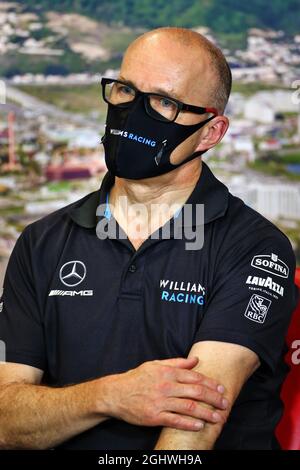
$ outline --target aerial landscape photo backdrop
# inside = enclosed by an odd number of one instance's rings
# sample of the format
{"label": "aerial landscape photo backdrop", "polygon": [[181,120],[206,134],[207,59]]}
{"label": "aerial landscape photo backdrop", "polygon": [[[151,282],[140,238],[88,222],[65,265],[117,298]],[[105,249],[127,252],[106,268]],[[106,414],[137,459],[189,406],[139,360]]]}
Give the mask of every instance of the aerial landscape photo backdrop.
{"label": "aerial landscape photo backdrop", "polygon": [[254,0],[247,2],[232,0],[175,0],[168,2],[161,0],[63,0],[28,0],[15,2],[0,1],[0,287],[2,282],[8,259],[18,237],[26,225],[98,188],[106,171],[103,150],[100,140],[104,130],[106,107],[101,98],[101,76],[116,77],[125,49],[134,38],[152,28],[163,26],[178,26],[190,28],[204,35],[222,49],[232,70],[233,88],[225,113],[230,118],[230,128],[222,142],[204,155],[203,159],[232,192],[276,224],[289,237],[300,266],[300,0],[278,1]]}

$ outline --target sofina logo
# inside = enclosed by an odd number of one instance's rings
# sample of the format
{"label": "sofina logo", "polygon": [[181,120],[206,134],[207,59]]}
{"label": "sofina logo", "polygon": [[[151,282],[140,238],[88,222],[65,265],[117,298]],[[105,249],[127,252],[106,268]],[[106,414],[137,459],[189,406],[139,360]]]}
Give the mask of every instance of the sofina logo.
{"label": "sofina logo", "polygon": [[288,278],[289,272],[289,267],[283,261],[278,258],[278,255],[272,253],[271,255],[256,255],[252,260],[251,265],[256,268],[274,275],[284,278]]}
{"label": "sofina logo", "polygon": [[152,139],[141,136],[138,135],[127,131],[123,131],[118,129],[110,129],[110,133],[113,135],[120,136],[124,138],[138,142],[149,146],[154,147],[156,146],[156,141],[152,140]]}
{"label": "sofina logo", "polygon": [[198,283],[194,283],[189,281],[177,281],[165,279],[160,279],[161,299],[163,301],[172,302],[176,302],[192,304],[204,305],[205,301],[205,287]]}

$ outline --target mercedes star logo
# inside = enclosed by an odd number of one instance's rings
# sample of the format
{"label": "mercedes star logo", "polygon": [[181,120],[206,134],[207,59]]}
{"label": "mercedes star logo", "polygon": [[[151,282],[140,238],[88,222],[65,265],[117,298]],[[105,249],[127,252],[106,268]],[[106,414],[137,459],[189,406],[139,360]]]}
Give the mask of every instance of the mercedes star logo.
{"label": "mercedes star logo", "polygon": [[86,275],[86,268],[83,262],[76,260],[78,261],[70,261],[66,263],[61,267],[59,275],[60,277],[61,282],[67,286],[73,287],[81,283],[84,279]]}

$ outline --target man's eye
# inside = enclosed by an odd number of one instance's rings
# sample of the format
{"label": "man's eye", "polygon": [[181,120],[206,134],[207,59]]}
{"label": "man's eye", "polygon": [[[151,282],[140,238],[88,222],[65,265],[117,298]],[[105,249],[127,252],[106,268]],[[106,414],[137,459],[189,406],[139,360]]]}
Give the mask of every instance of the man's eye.
{"label": "man's eye", "polygon": [[134,95],[134,90],[132,88],[125,86],[120,86],[119,88],[119,92],[120,92],[127,95]]}
{"label": "man's eye", "polygon": [[160,105],[165,108],[170,108],[174,107],[174,102],[171,101],[165,98],[162,98],[160,101]]}

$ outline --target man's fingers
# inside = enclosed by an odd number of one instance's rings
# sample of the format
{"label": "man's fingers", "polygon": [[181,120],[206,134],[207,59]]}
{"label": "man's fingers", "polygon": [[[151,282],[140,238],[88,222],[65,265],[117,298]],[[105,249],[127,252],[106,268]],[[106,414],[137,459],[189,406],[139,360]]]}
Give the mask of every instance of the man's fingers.
{"label": "man's fingers", "polygon": [[201,385],[187,384],[189,385],[182,384],[178,384],[174,387],[172,395],[178,397],[187,398],[191,398],[198,401],[205,403],[219,409],[226,409],[228,405],[228,401],[218,392],[211,389],[205,386]]}
{"label": "man's fingers", "polygon": [[175,372],[175,378],[178,383],[189,384],[189,383],[194,384],[199,384],[203,382],[203,376],[197,372],[193,370],[181,369],[178,368]]}
{"label": "man's fingers", "polygon": [[186,369],[191,369],[196,366],[197,362],[198,364],[199,358],[197,357],[191,357],[187,358],[176,358],[161,360],[159,362],[165,365],[168,365],[174,367]]}
{"label": "man's fingers", "polygon": [[191,431],[198,431],[204,428],[204,423],[200,420],[194,418],[173,413],[169,412],[161,412],[160,416],[161,426],[174,428],[177,429]]}
{"label": "man's fingers", "polygon": [[205,374],[200,374],[202,377],[202,385],[217,391],[222,394],[224,393],[225,389],[225,387],[215,380],[204,375]]}
{"label": "man's fingers", "polygon": [[216,411],[206,408],[202,405],[195,401],[191,399],[170,398],[166,401],[166,405],[165,409],[168,411],[174,412],[178,414],[186,416],[190,416],[194,418],[200,419],[201,421],[213,423],[221,422],[223,419],[220,413],[217,413]]}
{"label": "man's fingers", "polygon": [[223,393],[224,389],[224,387],[220,385],[217,381],[206,376],[196,371],[184,370],[178,369],[178,371],[176,371],[176,378],[179,383],[183,383],[189,384],[187,383],[201,384],[221,393]]}

